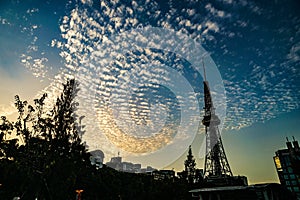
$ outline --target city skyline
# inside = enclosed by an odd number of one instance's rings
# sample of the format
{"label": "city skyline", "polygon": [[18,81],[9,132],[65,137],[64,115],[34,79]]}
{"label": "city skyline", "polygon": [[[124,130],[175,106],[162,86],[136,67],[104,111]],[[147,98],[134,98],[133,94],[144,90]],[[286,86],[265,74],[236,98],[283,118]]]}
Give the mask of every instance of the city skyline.
{"label": "city skyline", "polygon": [[[13,105],[15,95],[20,95],[21,99],[31,102],[45,92],[49,94],[50,102],[54,100],[66,78],[75,77],[81,85],[78,101],[80,105],[79,114],[86,117],[81,121],[87,127],[83,138],[90,150],[101,149],[110,157],[120,152],[129,162],[140,163],[145,166],[150,165],[156,168],[182,170],[188,147],[191,143],[198,169],[204,167],[204,127],[198,123],[203,119],[203,74],[201,62],[193,63],[202,59],[208,70],[208,77],[222,123],[222,137],[225,150],[233,174],[247,176],[250,183],[279,182],[272,158],[275,151],[285,147],[285,137],[300,139],[300,52],[300,28],[299,3],[295,0],[284,2],[270,1],[269,3],[240,1],[185,1],[181,3],[170,1],[164,2],[152,0],[148,1],[105,1],[79,0],[74,2],[60,2],[6,1],[0,3],[0,26],[2,30],[0,34],[0,116],[5,115],[12,119],[16,116],[16,110]],[[136,49],[130,53],[132,39],[145,50]],[[156,44],[146,48],[142,43],[145,39]],[[196,52],[202,53],[198,57],[192,54]],[[103,102],[110,102],[108,108]],[[178,38],[187,43],[183,45]],[[154,137],[160,134],[160,139]]]}

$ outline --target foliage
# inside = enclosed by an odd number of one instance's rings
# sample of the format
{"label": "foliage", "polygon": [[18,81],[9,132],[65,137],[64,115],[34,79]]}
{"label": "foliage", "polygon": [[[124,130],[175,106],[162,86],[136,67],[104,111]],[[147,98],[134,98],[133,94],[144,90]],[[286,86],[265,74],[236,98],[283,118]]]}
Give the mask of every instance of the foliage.
{"label": "foliage", "polygon": [[194,158],[192,152],[191,146],[189,146],[189,148],[187,158],[184,163],[185,167],[185,170],[187,174],[186,174],[188,182],[189,183],[191,184],[194,183],[196,171],[196,163]]}
{"label": "foliage", "polygon": [[[77,83],[73,80],[69,80],[64,86],[63,92],[57,100],[53,109],[47,113],[44,109],[44,102],[47,96],[46,94],[39,99],[34,100],[34,106],[29,105],[27,101],[22,101],[17,95],[15,98],[15,105],[18,111],[19,115],[16,122],[12,123],[7,120],[6,117],[2,117],[0,139],[1,160],[0,165],[2,188],[0,195],[10,200],[15,196],[20,196],[26,199],[33,199],[37,196],[41,199],[72,199],[76,181],[79,175],[78,171],[89,167],[89,156],[78,132],[77,126],[75,122],[77,118],[75,111],[78,104],[73,100],[78,90]],[[13,131],[14,130],[19,139],[4,140],[5,136]]]}
{"label": "foliage", "polygon": [[[15,105],[18,111],[19,116],[15,122],[8,121],[6,117],[1,117],[0,126],[0,199],[12,199],[18,195],[22,199],[36,199],[43,200],[66,199],[75,199],[75,189],[84,189],[82,196],[83,200],[112,199],[187,199],[189,198],[187,183],[177,178],[170,180],[154,180],[153,177],[145,174],[130,174],[116,171],[105,166],[99,169],[91,165],[89,159],[90,155],[80,138],[83,133],[83,128],[78,122],[82,117],[77,116],[75,112],[78,106],[74,99],[78,91],[78,85],[75,80],[68,80],[64,87],[53,108],[49,112],[44,108],[47,95],[45,94],[39,99],[35,99],[33,106],[29,105],[27,101],[22,101],[17,95],[15,98]],[[10,139],[13,131],[18,137]]]}
{"label": "foliage", "polygon": [[181,172],[178,173],[179,179],[183,182],[187,184],[189,189],[192,189],[202,187],[204,186],[203,171],[199,169],[196,168],[196,163],[193,155],[191,146],[189,146],[188,155],[187,153],[187,158],[184,162],[185,169]]}

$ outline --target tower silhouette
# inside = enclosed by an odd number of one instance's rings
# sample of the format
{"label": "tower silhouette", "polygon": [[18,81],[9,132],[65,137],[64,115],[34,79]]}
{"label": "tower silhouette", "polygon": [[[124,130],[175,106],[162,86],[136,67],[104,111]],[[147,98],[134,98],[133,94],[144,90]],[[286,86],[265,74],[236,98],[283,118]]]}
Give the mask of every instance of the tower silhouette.
{"label": "tower silhouette", "polygon": [[221,178],[234,176],[233,175],[229,165],[224,149],[222,142],[220,133],[218,127],[220,123],[220,119],[218,117],[215,113],[215,108],[213,105],[212,97],[211,95],[208,81],[206,79],[206,75],[204,63],[203,62],[204,78],[203,82],[204,86],[204,112],[205,110],[204,117],[201,123],[205,126],[206,140],[206,151],[204,171],[204,178]]}

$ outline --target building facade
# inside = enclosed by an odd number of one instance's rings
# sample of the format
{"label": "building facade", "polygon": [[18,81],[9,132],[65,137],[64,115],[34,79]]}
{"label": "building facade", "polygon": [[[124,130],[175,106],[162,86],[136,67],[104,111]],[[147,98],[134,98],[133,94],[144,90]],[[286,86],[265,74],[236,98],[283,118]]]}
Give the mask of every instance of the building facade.
{"label": "building facade", "polygon": [[98,168],[102,168],[103,164],[104,157],[104,153],[100,150],[93,150],[95,151],[91,151],[90,154],[91,154],[90,158],[91,164],[96,166]]}
{"label": "building facade", "polygon": [[203,200],[296,200],[296,197],[290,191],[280,184],[276,183],[268,183],[264,184],[259,184],[243,186],[233,186],[213,187],[196,189],[189,191],[194,199]]}
{"label": "building facade", "polygon": [[141,168],[141,164],[139,164],[128,162],[124,162],[122,161],[122,157],[118,156],[119,157],[112,157],[110,162],[107,162],[106,165],[111,168],[116,169],[114,170],[120,171],[134,173],[151,173],[157,169],[150,167],[152,166],[147,166],[147,168]]}
{"label": "building facade", "polygon": [[300,155],[300,151],[298,141],[296,141],[293,137],[293,142],[288,141],[288,137],[287,139],[287,143],[286,141],[287,149],[282,149],[275,152],[275,156],[273,157],[278,176],[281,184],[289,190],[295,194],[296,194],[298,199],[300,200],[300,176],[299,171]]}

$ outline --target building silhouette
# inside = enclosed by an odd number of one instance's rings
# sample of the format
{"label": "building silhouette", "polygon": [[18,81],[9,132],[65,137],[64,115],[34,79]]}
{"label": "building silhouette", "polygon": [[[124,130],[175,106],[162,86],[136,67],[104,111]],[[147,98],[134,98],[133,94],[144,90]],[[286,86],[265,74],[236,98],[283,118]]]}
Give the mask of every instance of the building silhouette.
{"label": "building silhouette", "polygon": [[154,180],[161,180],[170,179],[174,180],[175,176],[175,171],[173,170],[155,170],[157,171],[153,171],[152,173]]}
{"label": "building silhouette", "polygon": [[118,171],[134,173],[153,173],[151,172],[158,170],[150,166],[145,167],[147,168],[142,168],[141,164],[139,164],[128,162],[122,162],[122,157],[119,156],[119,155],[116,157],[112,157],[110,161],[106,163],[107,166],[114,169]]}
{"label": "building silhouette", "polygon": [[100,150],[93,150],[95,151],[91,151],[90,154],[91,154],[90,158],[91,164],[96,166],[98,168],[102,168],[103,164],[104,157],[104,153]]}
{"label": "building silhouette", "polygon": [[300,199],[300,177],[299,173],[300,167],[299,169],[300,159],[300,151],[298,141],[297,142],[293,136],[293,142],[290,142],[287,137],[287,139],[286,146],[287,144],[287,149],[282,149],[275,152],[275,156],[273,157],[278,176],[281,184],[287,188],[289,190],[295,193],[296,194],[298,199]]}
{"label": "building silhouette", "polygon": [[280,184],[276,183],[266,183],[264,184],[258,184],[246,186],[232,186],[205,188],[196,189],[189,191],[194,199],[207,200],[297,200],[290,191]]}

